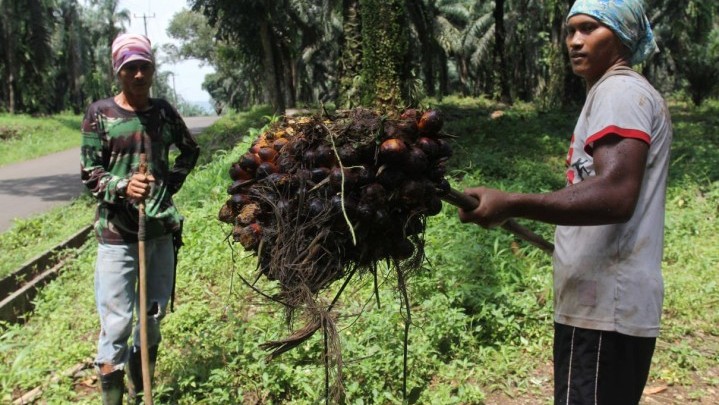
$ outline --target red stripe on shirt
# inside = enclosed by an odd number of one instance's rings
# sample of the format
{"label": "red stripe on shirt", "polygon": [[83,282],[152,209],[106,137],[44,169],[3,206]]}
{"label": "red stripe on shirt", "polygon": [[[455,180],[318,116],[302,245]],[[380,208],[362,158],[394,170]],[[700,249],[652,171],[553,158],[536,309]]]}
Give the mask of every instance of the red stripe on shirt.
{"label": "red stripe on shirt", "polygon": [[650,144],[650,136],[645,132],[640,130],[623,128],[616,126],[608,126],[587,138],[585,145],[585,152],[591,155],[592,153],[592,144],[598,140],[608,135],[613,134],[625,138],[637,139]]}

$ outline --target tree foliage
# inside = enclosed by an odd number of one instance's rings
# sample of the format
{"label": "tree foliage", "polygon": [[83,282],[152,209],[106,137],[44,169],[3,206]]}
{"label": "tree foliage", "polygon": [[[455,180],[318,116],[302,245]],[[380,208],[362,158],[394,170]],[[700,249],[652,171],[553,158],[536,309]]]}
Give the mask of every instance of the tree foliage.
{"label": "tree foliage", "polygon": [[[372,0],[191,0],[191,9],[177,13],[167,31],[180,44],[163,47],[170,63],[193,58],[213,67],[216,72],[205,77],[202,87],[210,93],[218,111],[228,108],[243,109],[256,104],[270,104],[277,113],[293,107],[328,103],[347,108],[374,100],[373,91],[379,98],[409,105],[425,95],[441,98],[447,95],[485,96],[502,101],[539,101],[544,107],[579,103],[584,96],[583,82],[571,73],[565,49],[563,28],[565,16],[574,0],[395,0],[384,2]],[[0,0],[0,111],[46,114],[63,110],[82,111],[89,102],[116,92],[109,56],[111,40],[131,21],[129,11],[118,9],[119,0]],[[647,11],[662,51],[639,68],[663,92],[678,92],[698,104],[719,91],[719,4],[714,0],[647,0]],[[156,94],[174,100],[168,81],[170,74],[157,74]]]}

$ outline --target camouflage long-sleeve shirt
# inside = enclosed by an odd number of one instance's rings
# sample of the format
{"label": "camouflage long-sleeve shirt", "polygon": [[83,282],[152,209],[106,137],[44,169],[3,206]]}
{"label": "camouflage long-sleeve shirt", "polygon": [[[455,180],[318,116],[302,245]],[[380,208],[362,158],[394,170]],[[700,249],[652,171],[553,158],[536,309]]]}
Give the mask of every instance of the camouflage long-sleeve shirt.
{"label": "camouflage long-sleeve shirt", "polygon": [[[146,239],[151,239],[173,232],[179,228],[182,217],[173,203],[172,197],[181,187],[186,177],[196,164],[199,154],[199,147],[180,116],[168,102],[162,99],[151,99],[151,108],[142,112],[129,111],[122,108],[111,97],[94,103],[88,108],[82,124],[81,177],[84,184],[98,200],[98,205],[94,227],[98,240],[103,243],[112,244],[132,243],[137,241],[139,215],[137,205],[125,198],[126,187],[131,176],[138,171],[141,153],[145,153],[148,170],[156,179],[145,202],[146,222]],[[169,151],[174,144],[180,152],[171,169],[169,165]]]}

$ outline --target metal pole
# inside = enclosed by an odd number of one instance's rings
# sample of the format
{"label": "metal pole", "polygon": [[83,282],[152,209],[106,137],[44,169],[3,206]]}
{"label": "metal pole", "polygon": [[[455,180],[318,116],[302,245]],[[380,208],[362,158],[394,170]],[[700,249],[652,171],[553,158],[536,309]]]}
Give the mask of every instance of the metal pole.
{"label": "metal pole", "polygon": [[177,104],[178,103],[176,91],[175,82],[175,76],[174,72],[170,71],[168,71],[168,75],[172,75],[172,80],[173,98],[176,109],[178,107]]}
{"label": "metal pole", "polygon": [[[134,18],[142,18],[143,20],[145,37],[149,38],[147,31],[147,19],[150,18],[155,18],[155,13],[154,13],[150,16],[146,15],[144,12],[142,16],[133,15]],[[153,98],[153,90],[154,89],[150,88],[149,96]]]}
{"label": "metal pole", "polygon": [[[138,208],[139,212],[138,237],[139,273],[139,282],[140,308],[139,312],[140,322],[140,336],[141,364],[144,395],[143,393],[144,404],[153,405],[152,392],[152,379],[150,373],[150,365],[148,341],[147,318],[147,287],[146,283],[147,277],[145,245],[146,220],[145,215],[145,204],[143,199],[139,204]],[[146,155],[144,152],[140,154],[140,165],[139,172],[146,175],[147,169]]]}

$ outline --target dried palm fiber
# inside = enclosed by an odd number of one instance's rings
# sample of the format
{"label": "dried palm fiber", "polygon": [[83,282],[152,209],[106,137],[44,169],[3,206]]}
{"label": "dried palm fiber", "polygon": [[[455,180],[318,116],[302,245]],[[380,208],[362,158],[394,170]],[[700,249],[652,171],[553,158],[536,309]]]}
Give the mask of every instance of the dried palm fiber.
{"label": "dried palm fiber", "polygon": [[[258,256],[258,274],[279,282],[279,291],[272,297],[286,306],[289,323],[299,309],[306,325],[285,338],[263,344],[273,358],[298,345],[322,328],[332,350],[325,354],[335,362],[337,376],[341,379],[341,359],[332,307],[355,273],[376,275],[378,263],[385,261],[397,272],[398,287],[406,301],[405,280],[410,273],[420,268],[424,258],[425,217],[438,214],[442,205],[439,193],[450,188],[445,178],[446,162],[453,152],[441,131],[442,120],[438,112],[409,109],[394,115],[382,115],[370,109],[357,108],[338,112],[332,116],[309,116],[285,118],[260,135],[245,154],[229,168],[229,174],[233,182],[228,189],[230,197],[220,210],[219,220],[233,225],[233,239]],[[344,283],[330,304],[322,303],[319,293],[343,277]]]}

